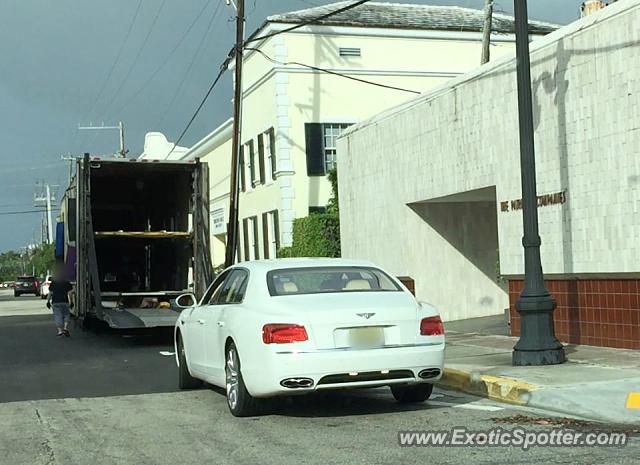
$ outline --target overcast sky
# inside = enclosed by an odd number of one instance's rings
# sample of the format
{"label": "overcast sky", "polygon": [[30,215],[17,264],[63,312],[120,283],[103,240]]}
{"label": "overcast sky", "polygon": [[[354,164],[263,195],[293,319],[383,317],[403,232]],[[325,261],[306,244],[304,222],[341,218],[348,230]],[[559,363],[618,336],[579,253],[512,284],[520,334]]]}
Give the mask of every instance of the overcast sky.
{"label": "overcast sky", "polygon": [[[67,167],[60,157],[69,153],[114,153],[118,148],[117,131],[77,131],[77,123],[113,124],[120,120],[125,124],[126,145],[132,157],[141,154],[145,132],[160,131],[175,141],[204,94],[234,40],[233,9],[222,0],[120,0],[102,1],[70,0],[3,0],[0,9],[0,137],[0,252],[25,246],[40,235],[41,215],[37,213],[9,215],[3,213],[32,210],[35,184],[41,181],[61,186],[56,191],[61,194],[67,181]],[[181,144],[189,147],[231,115],[231,82],[227,75],[212,95]],[[323,0],[246,0],[248,33],[252,32],[268,15],[331,3]],[[529,0],[530,18],[566,24],[578,18],[580,0]],[[455,5],[481,9],[485,0],[401,0],[405,3]],[[496,1],[498,11],[512,12],[512,0]]]}

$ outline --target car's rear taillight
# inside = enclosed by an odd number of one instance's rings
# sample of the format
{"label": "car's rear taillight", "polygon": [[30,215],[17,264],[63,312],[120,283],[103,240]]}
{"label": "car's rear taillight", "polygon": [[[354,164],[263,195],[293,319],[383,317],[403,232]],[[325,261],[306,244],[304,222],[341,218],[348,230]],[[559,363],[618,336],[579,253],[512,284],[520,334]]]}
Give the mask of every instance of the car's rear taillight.
{"label": "car's rear taillight", "polygon": [[305,327],[300,325],[292,324],[267,324],[263,326],[262,333],[262,339],[265,344],[273,344],[271,343],[279,344],[308,341],[308,336]]}
{"label": "car's rear taillight", "polygon": [[36,280],[35,283],[35,287],[39,287],[39,281]]}
{"label": "car's rear taillight", "polygon": [[420,325],[420,334],[424,336],[429,336],[444,335],[444,327],[442,322],[440,316],[435,316],[422,319]]}

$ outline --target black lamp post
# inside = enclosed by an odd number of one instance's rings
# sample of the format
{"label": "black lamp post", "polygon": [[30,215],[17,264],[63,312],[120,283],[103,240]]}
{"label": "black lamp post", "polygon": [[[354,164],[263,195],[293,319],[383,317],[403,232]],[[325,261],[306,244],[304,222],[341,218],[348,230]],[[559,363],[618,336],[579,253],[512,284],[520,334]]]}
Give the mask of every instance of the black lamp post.
{"label": "black lamp post", "polygon": [[527,0],[514,0],[516,43],[518,103],[522,191],[522,205],[524,234],[523,238],[525,274],[523,291],[515,304],[521,318],[521,334],[512,354],[513,365],[547,365],[563,363],[566,359],[563,345],[555,338],[553,315],[556,304],[555,300],[546,288],[543,277],[540,253],[541,240],[539,236],[537,202],[534,137],[530,67]]}

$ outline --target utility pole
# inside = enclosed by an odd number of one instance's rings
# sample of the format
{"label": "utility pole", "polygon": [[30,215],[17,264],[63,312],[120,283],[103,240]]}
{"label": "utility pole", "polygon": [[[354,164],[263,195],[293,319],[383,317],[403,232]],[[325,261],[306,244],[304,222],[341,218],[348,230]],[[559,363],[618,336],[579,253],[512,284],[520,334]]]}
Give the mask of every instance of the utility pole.
{"label": "utility pole", "polygon": [[47,204],[46,203],[47,212],[48,237],[49,244],[53,244],[53,230],[52,223],[51,200],[51,193],[49,183],[46,186],[46,190]]}
{"label": "utility pole", "polygon": [[51,191],[51,187],[59,187],[46,184],[42,190],[34,196],[34,207],[44,207],[46,212],[47,234],[47,240],[49,244],[53,244],[53,235],[52,212],[52,201],[55,201],[55,196],[52,195]]}
{"label": "utility pole", "polygon": [[553,314],[557,303],[545,286],[540,253],[541,240],[539,235],[536,178],[534,132],[532,102],[527,4],[527,0],[514,0],[516,43],[518,104],[522,195],[524,264],[525,269],[524,288],[516,303],[516,308],[521,318],[521,334],[512,354],[512,364],[518,366],[561,364],[566,360],[563,346],[555,336]]}
{"label": "utility pole", "polygon": [[481,64],[487,63],[490,59],[490,41],[492,26],[493,6],[494,0],[485,0],[484,17],[483,33],[482,42],[482,49]]}
{"label": "utility pole", "polygon": [[225,267],[229,267],[235,263],[238,241],[239,182],[238,183],[239,173],[240,146],[242,115],[242,72],[243,58],[245,9],[244,0],[237,0],[236,35],[235,58],[235,82],[232,151],[231,163],[229,221],[227,229],[227,241],[226,248]]}
{"label": "utility pole", "polygon": [[120,149],[119,153],[121,158],[125,158],[126,154],[124,143],[124,126],[121,120],[118,124],[119,132]]}
{"label": "utility pole", "polygon": [[120,121],[117,126],[105,126],[103,122],[101,126],[93,126],[91,123],[87,126],[82,126],[78,125],[78,130],[119,130],[119,149],[118,154],[120,158],[125,158],[129,150],[125,150],[124,139],[124,124]]}
{"label": "utility pole", "polygon": [[65,158],[65,156],[61,156],[61,160],[64,161],[68,161],[69,170],[69,174],[68,179],[70,185],[73,175],[73,164],[76,158],[70,155],[72,154],[68,154]]}

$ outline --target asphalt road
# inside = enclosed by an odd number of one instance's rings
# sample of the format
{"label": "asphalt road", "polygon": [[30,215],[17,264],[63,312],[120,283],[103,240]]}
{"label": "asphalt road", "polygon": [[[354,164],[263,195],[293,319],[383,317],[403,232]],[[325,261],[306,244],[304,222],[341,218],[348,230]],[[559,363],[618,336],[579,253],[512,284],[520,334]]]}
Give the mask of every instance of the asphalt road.
{"label": "asphalt road", "polygon": [[171,392],[176,390],[177,370],[172,356],[162,355],[173,351],[171,330],[117,331],[99,327],[86,331],[71,327],[72,338],[57,339],[51,312],[39,298],[23,296],[16,298],[4,291],[0,297],[0,368],[0,402],[43,399],[114,396],[119,395]]}
{"label": "asphalt road", "polygon": [[[625,448],[537,448],[525,452],[519,448],[489,447],[399,447],[398,432],[409,430],[448,430],[456,426],[483,431],[498,427],[509,430],[520,426],[532,431],[549,431],[564,420],[539,411],[500,404],[459,393],[439,391],[425,404],[404,407],[395,402],[387,389],[360,390],[278,400],[267,415],[239,420],[228,413],[224,394],[218,389],[209,388],[176,393],[176,370],[172,357],[159,353],[171,351],[171,336],[165,332],[117,332],[105,329],[87,332],[75,330],[71,339],[56,339],[50,313],[42,314],[42,301],[0,296],[0,398],[0,465],[202,464],[419,464],[612,463],[635,464],[640,453],[640,440],[634,437]],[[584,431],[618,429],[608,425],[581,425],[572,423],[572,427]]]}
{"label": "asphalt road", "polygon": [[12,290],[4,289],[0,289],[0,316],[17,316],[50,314],[51,312],[45,306],[46,301],[38,297],[30,295],[25,295],[15,298]]}

